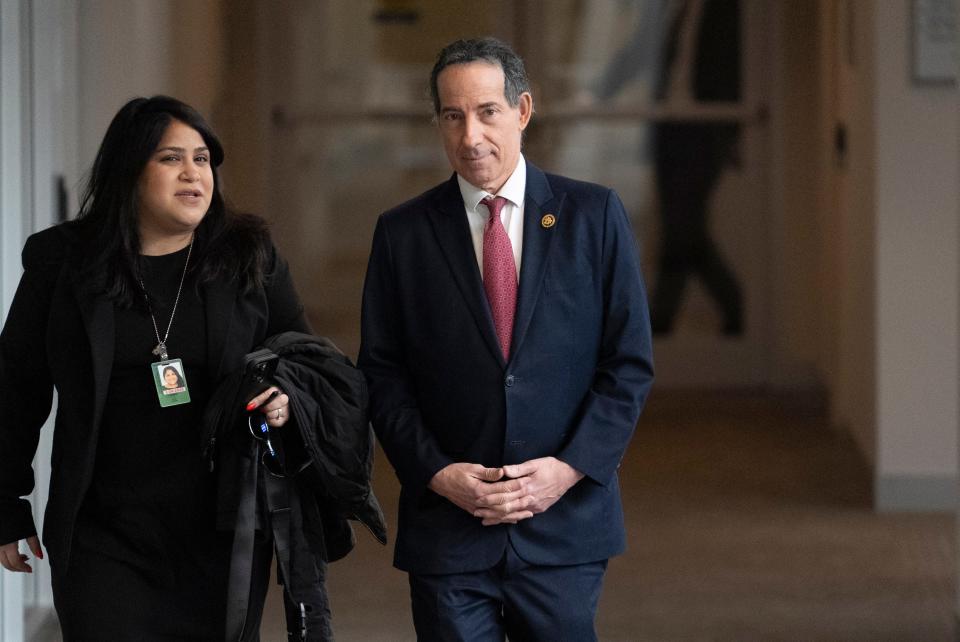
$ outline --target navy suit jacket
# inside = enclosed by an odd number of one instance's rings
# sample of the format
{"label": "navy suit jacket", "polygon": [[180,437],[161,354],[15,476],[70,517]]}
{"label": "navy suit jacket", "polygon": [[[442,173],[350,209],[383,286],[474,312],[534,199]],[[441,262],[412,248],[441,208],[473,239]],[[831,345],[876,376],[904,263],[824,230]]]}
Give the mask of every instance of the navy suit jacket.
{"label": "navy suit jacket", "polygon": [[[536,565],[568,565],[605,559],[624,550],[625,540],[617,470],[653,380],[649,319],[636,246],[622,203],[611,189],[547,174],[528,163],[521,272],[510,359],[505,362],[497,340],[456,177],[381,215],[375,232],[363,296],[362,337],[359,364],[370,384],[371,415],[376,433],[402,484],[395,559],[396,567],[415,573],[453,573],[488,569],[500,561],[509,540],[522,558]],[[514,525],[482,526],[481,521],[426,487],[434,474],[452,462],[470,462],[495,467],[553,455],[587,475],[547,511]],[[554,216],[553,226],[543,222],[546,214]]]}

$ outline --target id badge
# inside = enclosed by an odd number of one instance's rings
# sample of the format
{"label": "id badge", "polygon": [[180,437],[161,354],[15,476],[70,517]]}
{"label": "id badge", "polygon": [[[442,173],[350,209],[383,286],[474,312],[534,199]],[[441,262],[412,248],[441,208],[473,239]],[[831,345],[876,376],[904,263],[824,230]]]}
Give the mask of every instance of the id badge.
{"label": "id badge", "polygon": [[166,407],[189,403],[190,396],[182,362],[179,358],[152,363],[151,367],[158,397],[161,407]]}

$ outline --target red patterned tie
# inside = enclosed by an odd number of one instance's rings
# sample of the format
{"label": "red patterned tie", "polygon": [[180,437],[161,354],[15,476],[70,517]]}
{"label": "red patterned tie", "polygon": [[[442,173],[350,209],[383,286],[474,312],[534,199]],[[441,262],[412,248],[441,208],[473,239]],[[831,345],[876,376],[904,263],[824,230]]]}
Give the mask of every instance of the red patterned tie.
{"label": "red patterned tie", "polygon": [[483,274],[484,286],[492,314],[496,331],[505,359],[509,359],[517,295],[517,274],[512,245],[500,219],[500,213],[507,200],[498,196],[482,200],[491,214],[483,237]]}

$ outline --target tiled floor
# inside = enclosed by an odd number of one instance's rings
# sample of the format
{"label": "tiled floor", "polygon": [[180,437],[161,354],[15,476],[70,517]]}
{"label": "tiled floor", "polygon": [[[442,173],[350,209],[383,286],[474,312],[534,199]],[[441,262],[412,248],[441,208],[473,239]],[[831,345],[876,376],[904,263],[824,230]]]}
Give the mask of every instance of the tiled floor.
{"label": "tiled floor", "polygon": [[[820,420],[760,395],[683,394],[653,395],[621,470],[630,539],[629,552],[610,563],[598,625],[601,640],[631,642],[816,642],[945,642],[952,640],[955,532],[953,516],[925,514],[877,515],[870,508],[870,474],[852,445]],[[359,547],[347,559],[332,565],[329,586],[339,642],[413,641],[405,576],[390,567],[391,550],[377,546],[366,532],[359,532]],[[392,523],[397,492],[392,472],[382,458],[378,461],[376,487]],[[264,642],[285,640],[278,621],[264,623]]]}
{"label": "tiled floor", "polygon": [[[610,563],[598,624],[601,640],[615,642],[946,642],[954,640],[953,621],[956,537],[953,516],[930,514],[874,514],[870,507],[870,474],[852,444],[819,420],[762,395],[654,394],[621,470],[630,541],[629,552]],[[415,639],[409,614],[406,577],[390,567],[391,549],[378,546],[366,532],[358,530],[359,546],[348,558],[331,566],[329,584],[338,642],[399,642]],[[382,454],[377,464],[376,489],[393,525],[398,488]],[[263,631],[263,642],[285,641],[277,591],[270,596]]]}

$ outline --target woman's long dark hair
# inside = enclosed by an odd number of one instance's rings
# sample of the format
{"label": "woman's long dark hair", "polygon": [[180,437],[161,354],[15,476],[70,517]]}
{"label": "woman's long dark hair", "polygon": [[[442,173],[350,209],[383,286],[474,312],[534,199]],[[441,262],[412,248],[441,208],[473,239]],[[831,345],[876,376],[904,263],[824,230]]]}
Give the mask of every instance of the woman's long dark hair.
{"label": "woman's long dark hair", "polygon": [[265,223],[257,217],[232,211],[226,206],[220,187],[218,168],[224,157],[222,144],[198,111],[178,100],[165,96],[135,98],[124,105],[110,123],[91,170],[77,219],[91,253],[86,269],[102,278],[104,292],[119,305],[127,307],[141,298],[138,281],[140,246],[137,205],[138,181],[150,158],[157,148],[169,124],[176,119],[199,132],[209,150],[214,184],[210,207],[195,232],[190,271],[198,284],[226,275],[239,279],[244,290],[261,286],[264,280],[269,243]]}

